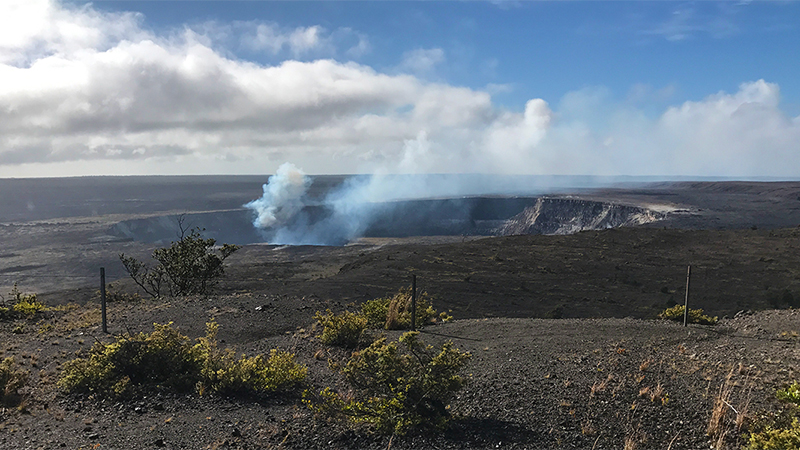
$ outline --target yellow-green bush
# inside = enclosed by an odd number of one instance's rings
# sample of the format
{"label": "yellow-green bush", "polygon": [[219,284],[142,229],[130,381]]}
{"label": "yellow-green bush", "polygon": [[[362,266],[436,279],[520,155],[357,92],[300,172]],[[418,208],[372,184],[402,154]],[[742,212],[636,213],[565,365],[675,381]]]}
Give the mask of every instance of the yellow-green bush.
{"label": "yellow-green bush", "polygon": [[36,315],[36,313],[43,311],[47,308],[44,305],[36,301],[36,297],[34,293],[30,299],[26,299],[17,303],[13,305],[12,310],[20,316],[24,318],[30,318]]}
{"label": "yellow-green bush", "polygon": [[27,383],[29,375],[26,371],[19,370],[14,367],[14,362],[13,358],[5,358],[0,363],[0,403],[4,406],[15,406],[20,403],[20,399],[19,390]]}
{"label": "yellow-green bush", "polygon": [[323,328],[320,338],[323,343],[348,348],[356,347],[360,342],[367,327],[368,321],[364,314],[345,311],[338,315],[327,309],[325,313],[317,312],[314,318]]}
{"label": "yellow-green bush", "polygon": [[763,430],[756,433],[751,433],[745,450],[796,450],[800,449],[800,422],[796,417],[788,428],[774,428],[770,426],[765,427]]}
{"label": "yellow-green bush", "polygon": [[780,389],[776,392],[776,396],[780,399],[794,404],[796,405],[800,405],[800,383],[795,382],[785,388]]}
{"label": "yellow-green bush", "polygon": [[10,320],[23,318],[26,319],[34,317],[39,312],[47,310],[46,306],[37,301],[37,294],[25,294],[19,290],[17,284],[14,284],[12,290],[9,294],[11,304],[10,307],[0,307],[0,320]]}
{"label": "yellow-green bush", "polygon": [[201,379],[198,384],[198,389],[201,393],[206,391],[231,394],[242,394],[252,392],[262,394],[288,390],[300,384],[306,378],[307,368],[294,362],[294,354],[273,349],[267,359],[259,355],[252,357],[242,356],[237,358],[234,351],[230,349],[219,350],[216,339],[218,327],[215,321],[207,324],[207,336],[199,339],[195,348],[199,351],[199,357],[202,362]]}
{"label": "yellow-green bush", "polygon": [[463,387],[464,380],[459,374],[470,357],[469,353],[459,351],[451,342],[447,342],[438,350],[423,344],[418,338],[420,332],[409,332],[402,335],[398,342],[387,343],[385,338],[378,339],[365,349],[354,353],[345,366],[339,369],[354,390],[354,395],[338,394],[327,388],[315,395],[306,392],[305,403],[318,413],[335,417],[343,417],[354,423],[365,423],[373,425],[378,432],[403,434],[410,429],[424,426],[443,427],[449,418],[447,405],[457,391]]}
{"label": "yellow-green bush", "polygon": [[[706,325],[715,325],[718,320],[717,316],[713,317],[702,314],[705,312],[701,309],[689,309],[687,319],[688,323],[692,323]],[[658,315],[658,318],[668,320],[678,321],[682,322],[684,319],[685,306],[681,305],[676,305],[665,310]]]}
{"label": "yellow-green bush", "polygon": [[[361,308],[361,312],[367,319],[369,328],[382,328],[395,330],[411,328],[411,288],[402,288],[392,297],[373,299],[364,303]],[[437,314],[431,305],[430,296],[424,292],[420,292],[416,299],[416,325],[421,326],[433,320]]]}
{"label": "yellow-green bush", "polygon": [[154,324],[155,329],[151,334],[123,335],[110,344],[96,343],[91,350],[88,358],[78,358],[65,364],[58,385],[70,393],[94,394],[100,397],[125,398],[147,389],[158,386],[181,392],[189,391],[196,388],[201,392],[239,393],[250,392],[259,394],[293,387],[305,378],[306,368],[294,363],[294,354],[273,351],[267,360],[260,356],[236,359],[232,349],[218,350],[216,342],[217,325],[213,322],[208,325],[207,335],[194,345],[169,324],[164,325]]}
{"label": "yellow-green bush", "polygon": [[154,324],[154,332],[120,336],[111,344],[95,343],[89,353],[88,358],[78,358],[65,363],[59,385],[68,392],[98,395],[102,397],[127,397],[134,394],[143,386],[158,385],[184,392],[192,389],[198,380],[200,369],[199,351],[192,346],[188,338],[172,328],[171,323],[166,325]]}
{"label": "yellow-green bush", "polygon": [[[411,327],[411,288],[404,288],[391,297],[373,299],[363,303],[357,312],[344,311],[340,314],[334,314],[329,308],[325,313],[319,312],[314,317],[323,328],[321,339],[324,344],[353,348],[364,342],[367,337],[364,332],[368,329],[407,329]],[[438,320],[445,322],[453,318],[445,313],[437,314],[431,304],[430,296],[423,292],[417,296],[416,315],[415,325],[420,327]]]}
{"label": "yellow-green bush", "polygon": [[800,383],[795,382],[776,391],[776,398],[794,405],[786,409],[781,409],[776,413],[769,414],[754,424],[753,428],[750,432],[747,444],[743,449],[748,450],[800,450],[800,420],[797,416],[800,403]]}

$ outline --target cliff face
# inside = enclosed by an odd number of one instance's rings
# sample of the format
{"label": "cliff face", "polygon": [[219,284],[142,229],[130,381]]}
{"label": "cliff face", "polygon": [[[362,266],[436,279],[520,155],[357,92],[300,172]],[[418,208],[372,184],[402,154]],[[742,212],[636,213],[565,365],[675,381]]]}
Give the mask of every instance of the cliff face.
{"label": "cliff face", "polygon": [[594,230],[637,225],[658,221],[664,218],[664,214],[644,208],[610,203],[582,200],[544,197],[538,199],[535,205],[526,208],[521,212],[508,220],[495,230],[497,235],[545,234],[558,235],[563,235],[575,233],[585,230]]}

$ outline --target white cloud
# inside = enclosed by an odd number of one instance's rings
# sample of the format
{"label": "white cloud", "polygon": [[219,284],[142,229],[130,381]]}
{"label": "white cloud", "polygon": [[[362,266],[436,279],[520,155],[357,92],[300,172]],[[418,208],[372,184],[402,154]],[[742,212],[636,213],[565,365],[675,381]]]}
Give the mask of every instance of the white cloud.
{"label": "white cloud", "polygon": [[510,93],[514,91],[514,86],[511,84],[504,84],[488,83],[484,88],[487,92],[493,95],[504,94]]}
{"label": "white cloud", "polygon": [[506,113],[495,119],[487,129],[485,135],[485,141],[483,147],[486,151],[482,154],[494,165],[506,168],[505,172],[513,172],[518,170],[538,172],[537,155],[540,143],[545,137],[551,124],[553,114],[546,102],[540,99],[534,99],[527,102],[523,114]]}
{"label": "white cloud", "polygon": [[759,80],[742,84],[737,92],[732,94],[721,92],[696,102],[688,102],[668,108],[658,117],[652,118],[631,106],[608,101],[601,105],[594,104],[588,109],[605,113],[606,118],[602,126],[590,127],[581,117],[557,122],[539,146],[540,155],[548,157],[545,165],[551,172],[568,171],[572,173],[714,176],[772,176],[797,177],[800,173],[800,152],[796,146],[800,135],[800,119],[787,117],[779,108],[779,89],[777,85]]}
{"label": "white cloud", "polygon": [[740,30],[735,17],[744,4],[729,4],[725,2],[720,2],[712,5],[701,5],[700,11],[694,7],[682,5],[674,10],[669,18],[644,31],[644,34],[656,35],[664,38],[669,41],[678,42],[691,39],[698,35],[707,35],[717,39],[727,38],[738,34]]}
{"label": "white cloud", "polygon": [[417,49],[410,51],[404,53],[402,62],[400,65],[400,70],[423,76],[432,73],[436,67],[445,61],[445,52],[440,48],[434,48],[432,49]]}
{"label": "white cloud", "polygon": [[[231,35],[238,36],[240,47],[256,52],[265,52],[270,55],[275,56],[289,55],[296,59],[304,59],[326,57],[332,57],[340,53],[340,49],[344,49],[343,53],[349,58],[358,58],[370,52],[371,46],[367,36],[348,27],[343,27],[330,31],[323,27],[316,25],[304,27],[286,28],[274,23],[267,23],[254,21],[240,22],[229,24],[222,24],[218,23],[206,24],[208,29],[204,31],[205,35],[217,36],[221,40],[227,40]],[[207,45],[212,46],[216,43],[211,41]]]}
{"label": "white cloud", "polygon": [[[358,58],[371,52],[372,48],[368,38],[364,35],[360,34],[356,34],[357,42],[353,45],[346,51],[346,55],[352,58]],[[342,30],[343,34],[347,35],[351,33],[351,29],[346,28]]]}
{"label": "white cloud", "polygon": [[139,27],[143,17],[136,13],[123,13],[119,14],[99,13],[88,6],[80,8],[66,7],[49,0],[4,0],[0,5],[0,63],[20,65],[26,65],[40,57],[53,54],[74,55],[88,48],[99,49],[106,48],[123,38],[142,39],[148,34]]}
{"label": "white cloud", "polygon": [[701,173],[740,173],[790,175],[798,175],[797,167],[800,162],[800,150],[795,144],[800,141],[800,122],[796,119],[792,120],[779,110],[780,93],[777,85],[760,80],[755,82],[742,84],[736,94],[717,93],[699,102],[687,102],[679,107],[669,108],[662,116],[657,124],[659,133],[668,141],[675,142],[675,160],[683,162]]}
{"label": "white cloud", "polygon": [[[743,84],[736,93],[718,93],[704,99],[667,108],[658,115],[640,105],[670,97],[644,85],[632,88],[628,101],[618,104],[606,88],[591,88],[569,93],[553,108],[541,99],[529,99],[523,111],[507,111],[493,104],[490,94],[508,89],[501,86],[484,91],[425,81],[416,75],[382,73],[366,65],[329,59],[287,60],[270,67],[238,59],[215,47],[218,39],[232,39],[252,31],[263,51],[311,54],[330,44],[337,48],[369,47],[367,38],[352,30],[328,32],[314,25],[289,30],[255,23],[232,25],[209,24],[164,36],[145,31],[139,15],[101,13],[89,7],[70,9],[48,1],[3,4],[0,20],[30,24],[20,34],[0,32],[0,176],[137,173],[269,173],[288,160],[312,173],[375,171],[485,172],[575,174],[799,175],[800,118],[790,118],[780,110],[779,86],[761,80]],[[420,49],[407,53],[402,64],[418,73],[432,70],[447,60],[442,49]]]}
{"label": "white cloud", "polygon": [[275,55],[286,49],[295,57],[322,50],[331,51],[332,47],[330,36],[325,29],[319,26],[299,27],[292,30],[282,30],[278,25],[261,23],[257,24],[251,23],[240,23],[239,27],[244,29],[248,25],[254,26],[252,30],[249,30],[242,35],[242,45],[253,50],[260,51],[265,50]]}

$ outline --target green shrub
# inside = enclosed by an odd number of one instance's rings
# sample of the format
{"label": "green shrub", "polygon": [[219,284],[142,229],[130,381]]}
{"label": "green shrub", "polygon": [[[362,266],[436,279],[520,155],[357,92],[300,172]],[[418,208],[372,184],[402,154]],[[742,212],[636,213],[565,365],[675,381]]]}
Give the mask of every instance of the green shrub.
{"label": "green shrub", "polygon": [[[402,288],[393,297],[370,300],[362,305],[361,310],[368,322],[368,327],[375,329],[383,328],[392,330],[407,329],[411,327],[411,288]],[[421,326],[433,320],[437,314],[431,305],[430,296],[425,292],[420,292],[416,299],[416,325]]]}
{"label": "green shrub", "polygon": [[65,363],[59,385],[64,389],[72,393],[95,394],[102,397],[128,397],[135,394],[144,386],[161,385],[183,393],[191,390],[198,380],[200,371],[199,351],[193,348],[188,338],[172,328],[171,323],[165,325],[155,324],[153,333],[141,333],[134,335],[123,335],[110,344],[96,343],[90,351],[88,358],[79,358]]}
{"label": "green shrub", "polygon": [[407,332],[401,336],[398,342],[387,343],[385,338],[379,339],[362,351],[354,353],[345,366],[339,369],[354,390],[354,395],[337,394],[330,389],[323,389],[313,400],[307,391],[305,403],[317,413],[346,418],[352,422],[372,424],[378,432],[390,434],[402,434],[413,428],[428,426],[442,428],[450,417],[446,407],[454,395],[464,385],[464,379],[458,374],[470,357],[469,353],[461,352],[450,342],[445,343],[438,351],[418,340],[419,332]]}
{"label": "green shrub", "polygon": [[218,350],[216,341],[217,325],[212,322],[207,325],[207,335],[192,346],[188,338],[168,325],[153,324],[155,329],[151,334],[123,335],[111,344],[96,343],[91,350],[88,358],[79,358],[65,363],[62,375],[58,383],[61,388],[71,393],[93,394],[101,397],[126,398],[156,386],[184,393],[196,388],[199,392],[240,393],[265,393],[293,387],[305,379],[306,369],[294,362],[294,354],[273,351],[267,360],[260,357],[236,359],[232,349]]}
{"label": "green shrub", "polygon": [[15,369],[13,358],[5,358],[0,363],[0,404],[7,407],[19,405],[21,398],[18,391],[27,383],[29,375],[27,372]]}
{"label": "green shrub", "polygon": [[[718,320],[717,316],[711,317],[703,314],[703,309],[689,309],[687,319],[688,323],[692,323],[706,325],[715,325]],[[684,315],[685,307],[682,305],[676,305],[665,310],[658,315],[657,318],[682,322],[684,319]]]}
{"label": "green shrub", "polygon": [[31,318],[39,312],[43,311],[47,308],[44,305],[36,301],[35,293],[33,294],[31,299],[26,299],[17,303],[13,305],[12,310],[20,316],[24,318]]}
{"label": "green shrub", "polygon": [[[324,313],[318,311],[314,317],[323,328],[321,339],[323,343],[348,348],[353,348],[364,342],[369,336],[364,333],[368,329],[407,329],[411,327],[411,288],[404,288],[391,297],[369,300],[362,304],[357,312],[345,311],[337,316],[329,309]],[[427,293],[423,292],[417,296],[416,317],[415,325],[420,327],[438,320],[445,322],[453,318],[444,312],[438,315],[432,306],[430,297]]]}
{"label": "green shrub", "polygon": [[800,421],[797,416],[798,410],[796,406],[800,406],[800,383],[795,382],[776,391],[776,398],[794,405],[788,409],[782,409],[777,413],[770,414],[758,421],[754,427],[755,431],[750,432],[747,446],[743,449],[750,450],[800,450]]}
{"label": "green shrub", "polygon": [[9,294],[10,300],[10,307],[0,307],[0,320],[25,319],[29,319],[33,317],[38,313],[47,310],[47,307],[38,301],[36,294],[26,294],[20,291],[16,283]]}
{"label": "green shrub", "polygon": [[337,316],[328,308],[325,313],[317,312],[314,318],[323,328],[320,338],[323,343],[348,348],[356,347],[361,341],[367,327],[368,321],[363,313],[354,313],[349,311],[345,311]]}
{"label": "green shrub", "polygon": [[800,405],[800,383],[795,382],[787,387],[782,389],[780,389],[776,392],[776,396],[780,399],[794,404],[796,405]]}
{"label": "green shrub", "polygon": [[770,426],[765,427],[762,431],[755,433],[751,433],[748,441],[748,445],[744,448],[747,450],[796,450],[800,449],[800,422],[796,417],[788,428],[774,428]]}
{"label": "green shrub", "polygon": [[252,393],[263,394],[279,391],[286,391],[297,386],[303,382],[307,374],[307,368],[294,362],[294,354],[272,349],[269,358],[265,359],[260,355],[253,357],[247,357],[243,355],[237,359],[234,351],[230,349],[220,350],[217,345],[216,337],[218,329],[217,323],[212,322],[207,324],[207,332],[206,337],[200,338],[196,348],[202,361],[201,380],[198,384],[198,390],[202,393],[207,391],[225,394],[243,394]]}

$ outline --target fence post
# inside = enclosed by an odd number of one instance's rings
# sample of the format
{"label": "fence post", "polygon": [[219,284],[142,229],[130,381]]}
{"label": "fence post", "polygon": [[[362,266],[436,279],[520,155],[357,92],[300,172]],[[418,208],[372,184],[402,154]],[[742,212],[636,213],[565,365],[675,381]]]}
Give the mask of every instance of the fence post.
{"label": "fence post", "polygon": [[688,322],[688,306],[689,290],[690,284],[691,268],[690,264],[687,268],[687,272],[686,289],[685,295],[684,316],[684,327],[686,327]]}
{"label": "fence post", "polygon": [[102,328],[102,333],[108,333],[107,327],[106,304],[106,290],[105,275],[105,271],[104,267],[100,267],[100,277],[101,287],[100,291],[101,295],[101,306]]}
{"label": "fence post", "polygon": [[412,331],[416,331],[416,276],[414,273],[412,276],[412,281],[411,304],[411,325]]}

